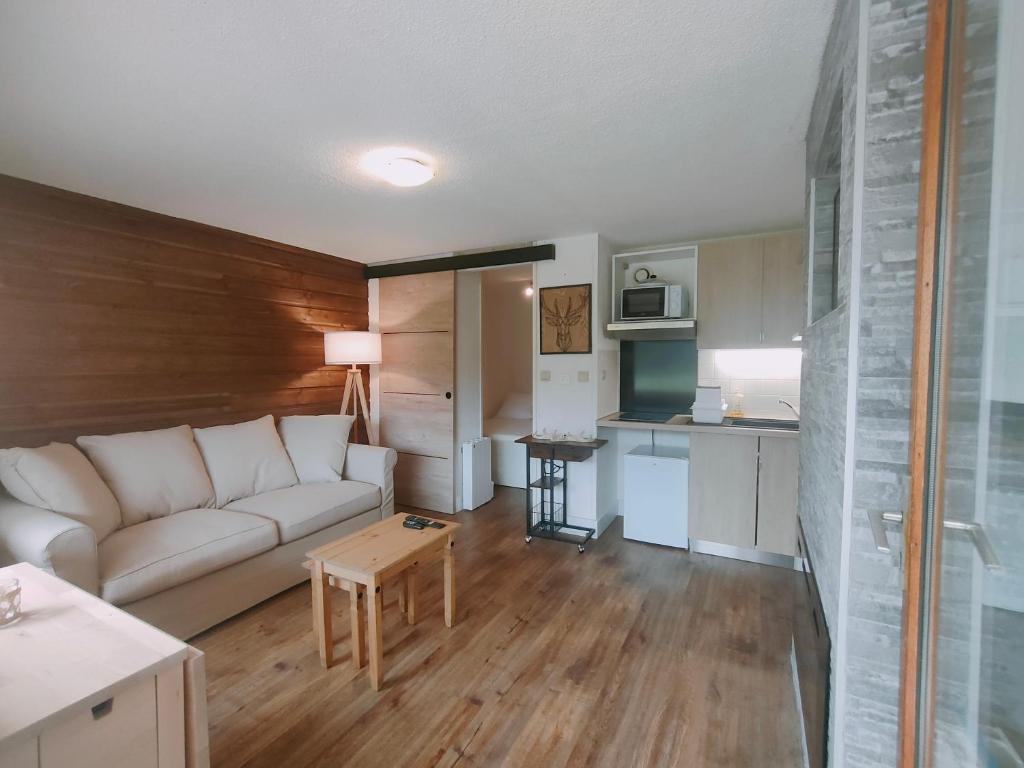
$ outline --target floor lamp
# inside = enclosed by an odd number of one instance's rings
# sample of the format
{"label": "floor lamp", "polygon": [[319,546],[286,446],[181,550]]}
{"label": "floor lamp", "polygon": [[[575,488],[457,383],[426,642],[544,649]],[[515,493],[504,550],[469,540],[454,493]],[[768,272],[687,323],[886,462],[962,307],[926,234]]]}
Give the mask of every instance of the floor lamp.
{"label": "floor lamp", "polygon": [[358,365],[381,364],[381,338],[379,333],[359,331],[327,332],[324,339],[325,365],[348,365],[347,375],[340,414],[348,415],[350,399],[352,403],[352,415],[358,417],[361,412],[363,418],[369,443],[377,446],[377,440],[370,419],[370,415],[362,378]]}

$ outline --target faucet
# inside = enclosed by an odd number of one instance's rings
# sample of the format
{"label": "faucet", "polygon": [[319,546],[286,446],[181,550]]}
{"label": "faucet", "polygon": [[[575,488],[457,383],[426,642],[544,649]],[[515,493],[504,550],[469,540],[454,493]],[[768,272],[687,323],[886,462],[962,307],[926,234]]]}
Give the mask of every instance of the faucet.
{"label": "faucet", "polygon": [[793,412],[798,421],[800,417],[799,410],[791,403],[785,399],[779,399],[778,402],[779,404],[783,404],[790,408]]}

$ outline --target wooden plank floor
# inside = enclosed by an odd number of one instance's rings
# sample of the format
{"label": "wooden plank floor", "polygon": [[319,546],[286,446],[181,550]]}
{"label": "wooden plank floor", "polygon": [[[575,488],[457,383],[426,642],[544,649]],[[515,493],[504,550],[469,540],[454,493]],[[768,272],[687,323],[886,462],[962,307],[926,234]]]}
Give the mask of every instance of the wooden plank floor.
{"label": "wooden plank floor", "polygon": [[521,492],[501,488],[495,502],[457,517],[464,526],[456,543],[457,625],[449,631],[443,623],[440,565],[421,576],[417,626],[401,623],[395,588],[385,591],[385,686],[379,694],[371,689],[365,668],[355,672],[351,666],[346,594],[335,596],[336,666],[321,669],[311,628],[311,601],[308,586],[298,586],[199,636],[192,642],[206,652],[213,766],[357,766],[361,768],[420,766],[605,766],[613,768],[640,766],[800,766],[802,760],[789,657],[794,572],[624,541],[619,520],[581,556],[572,545],[542,540],[523,543]]}

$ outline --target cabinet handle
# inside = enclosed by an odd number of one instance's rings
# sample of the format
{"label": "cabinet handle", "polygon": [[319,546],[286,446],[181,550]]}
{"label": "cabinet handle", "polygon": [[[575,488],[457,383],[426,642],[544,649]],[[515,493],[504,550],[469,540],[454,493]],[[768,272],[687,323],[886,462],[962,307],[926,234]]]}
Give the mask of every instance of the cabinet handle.
{"label": "cabinet handle", "polygon": [[92,707],[91,712],[94,720],[99,720],[112,712],[113,706],[113,698],[110,698]]}

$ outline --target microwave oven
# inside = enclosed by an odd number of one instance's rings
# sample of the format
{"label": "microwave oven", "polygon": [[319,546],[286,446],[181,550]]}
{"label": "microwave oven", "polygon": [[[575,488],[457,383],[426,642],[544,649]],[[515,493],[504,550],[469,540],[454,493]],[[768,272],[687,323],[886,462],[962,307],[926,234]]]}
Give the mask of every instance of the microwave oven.
{"label": "microwave oven", "polygon": [[683,289],[681,285],[671,285],[665,284],[649,285],[623,288],[621,294],[620,315],[622,320],[649,320],[682,318],[686,311]]}

